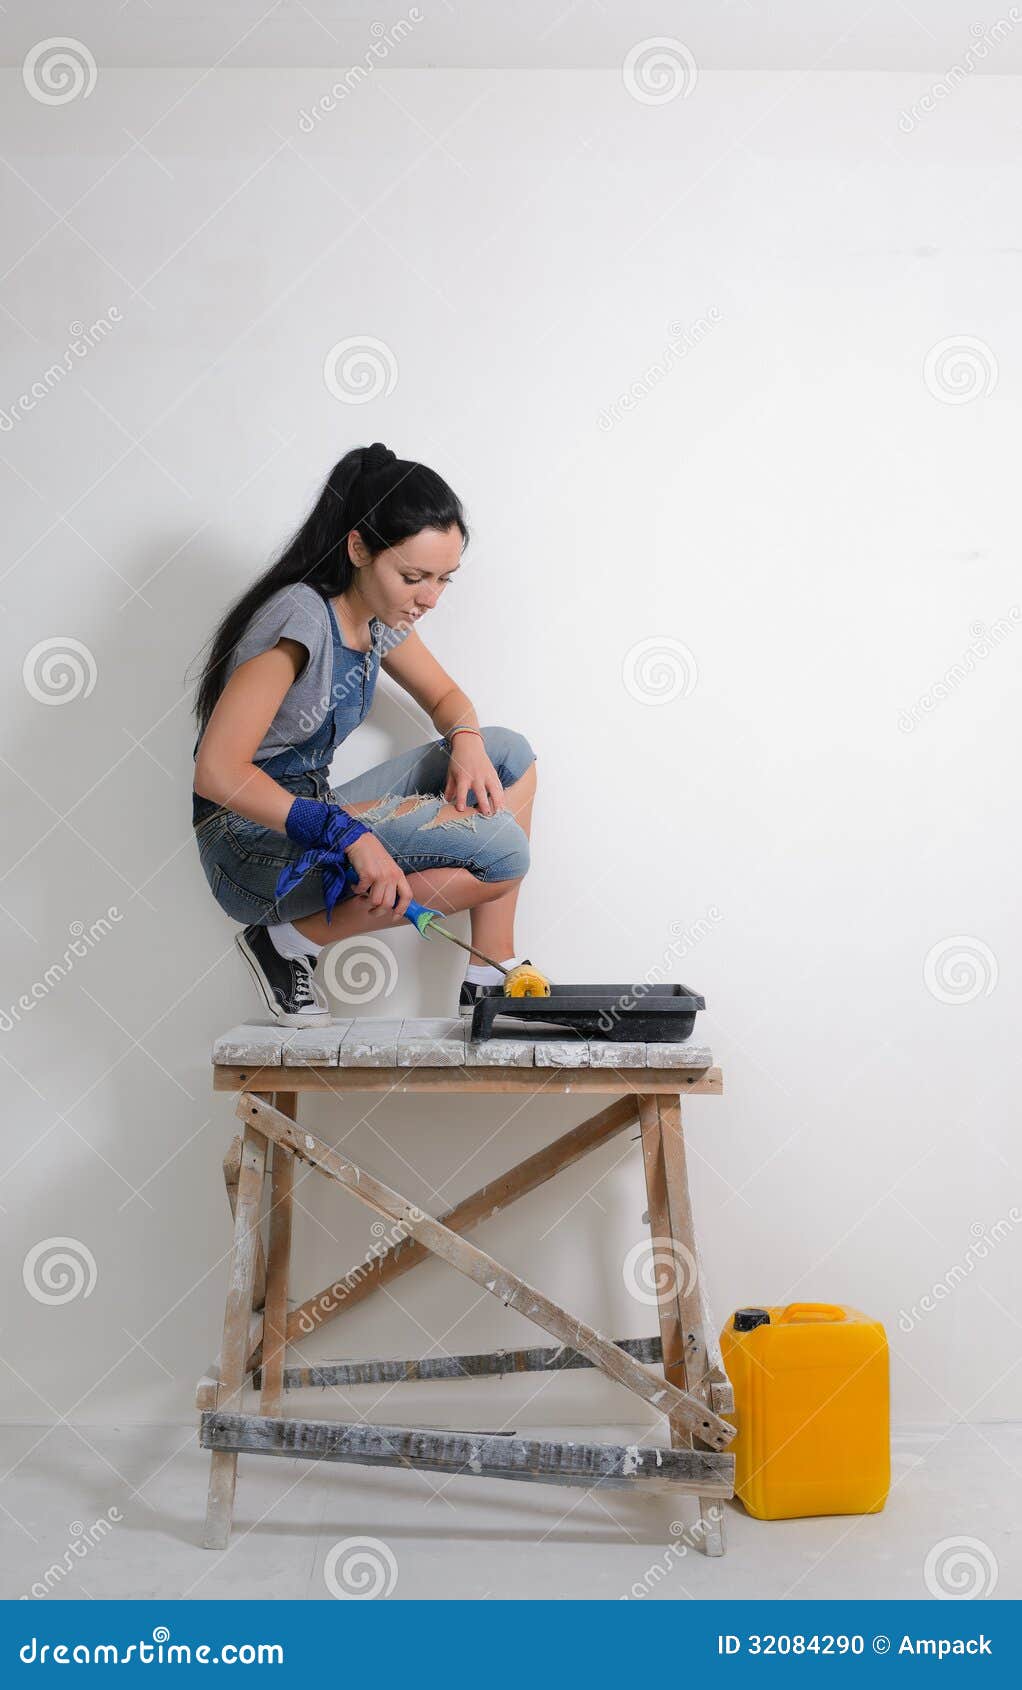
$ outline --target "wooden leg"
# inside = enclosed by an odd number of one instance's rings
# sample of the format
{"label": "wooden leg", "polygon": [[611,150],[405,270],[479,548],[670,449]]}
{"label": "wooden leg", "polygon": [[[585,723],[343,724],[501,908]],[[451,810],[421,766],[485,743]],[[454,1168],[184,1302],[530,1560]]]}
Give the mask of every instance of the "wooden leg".
{"label": "wooden leg", "polygon": [[[217,1395],[218,1407],[237,1411],[241,1408],[255,1276],[256,1251],[267,1144],[265,1135],[250,1123],[246,1123],[241,1153],[221,1353],[221,1374]],[[232,1522],[238,1453],[218,1450],[212,1456],[203,1547],[221,1549],[227,1546]]]}
{"label": "wooden leg", "polygon": [[[709,1304],[699,1280],[699,1265],[691,1208],[679,1096],[670,1092],[640,1097],[639,1111],[665,1378],[677,1387],[710,1405],[714,1378],[715,1337],[704,1329]],[[702,1496],[699,1500],[702,1543],[708,1557],[725,1553],[723,1504]],[[674,1414],[668,1418],[673,1449],[711,1449]]]}
{"label": "wooden leg", "polygon": [[[282,1391],[286,1341],[287,1299],[291,1243],[294,1154],[279,1144],[274,1144],[272,1158],[271,1202],[263,1335],[260,1413],[266,1416],[282,1415]],[[298,1093],[282,1093],[275,1096],[275,1106],[292,1120],[297,1118]]]}
{"label": "wooden leg", "polygon": [[352,1163],[306,1129],[298,1129],[295,1123],[257,1094],[241,1092],[235,1109],[240,1117],[344,1187],[377,1212],[395,1222],[470,1279],[587,1358],[606,1375],[644,1399],[665,1416],[677,1416],[682,1424],[705,1439],[709,1448],[723,1451],[736,1435],[735,1428],[719,1417],[706,1401],[675,1387],[670,1381],[653,1379],[631,1356],[486,1253],[471,1244],[368,1172]]}
{"label": "wooden leg", "polygon": [[[236,1212],[238,1181],[241,1162],[242,1138],[239,1134],[234,1136],[223,1160],[223,1168],[225,1183],[232,1220]],[[262,1310],[265,1302],[266,1274],[266,1262],[261,1235],[257,1240],[255,1272],[253,1294],[253,1309]]]}

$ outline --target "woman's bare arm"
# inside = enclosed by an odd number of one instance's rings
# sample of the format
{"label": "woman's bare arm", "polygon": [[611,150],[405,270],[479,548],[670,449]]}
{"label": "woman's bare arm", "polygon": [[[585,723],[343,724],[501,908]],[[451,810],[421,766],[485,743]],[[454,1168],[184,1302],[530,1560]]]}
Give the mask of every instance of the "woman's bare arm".
{"label": "woman's bare arm", "polygon": [[254,764],[253,758],[287,691],[308,661],[308,649],[297,640],[283,638],[272,648],[245,661],[231,674],[210,716],[198,750],[193,784],[196,793],[280,833],[296,797]]}

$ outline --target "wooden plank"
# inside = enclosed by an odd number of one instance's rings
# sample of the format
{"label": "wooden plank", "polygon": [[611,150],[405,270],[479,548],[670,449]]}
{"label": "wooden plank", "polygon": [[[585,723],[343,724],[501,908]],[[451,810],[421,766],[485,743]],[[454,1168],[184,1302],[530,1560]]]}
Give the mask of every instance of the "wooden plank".
{"label": "wooden plank", "polygon": [[585,1038],[574,1038],[569,1035],[562,1039],[556,1038],[535,1042],[534,1059],[536,1068],[559,1067],[577,1069],[591,1067],[589,1043]]}
{"label": "wooden plank", "polygon": [[465,1061],[466,1031],[464,1019],[460,1017],[407,1019],[402,1022],[397,1051],[397,1066],[460,1067]]}
{"label": "wooden plank", "polygon": [[[620,1066],[626,1069],[649,1067],[705,1069],[713,1065],[711,1049],[697,1039],[649,1043],[571,1035],[538,1038],[529,1035],[527,1027],[510,1029],[509,1036],[470,1040],[471,1016],[460,1016],[441,1019],[355,1018],[330,1022],[321,1028],[289,1029],[266,1023],[241,1024],[219,1038],[213,1046],[213,1061],[216,1066],[311,1065],[306,1054],[321,1040],[325,1051],[322,1066],[401,1067],[397,1052],[402,1041],[425,1041],[464,1047],[466,1063],[471,1066]],[[436,1066],[450,1066],[448,1052],[441,1051]]]}
{"label": "wooden plank", "polygon": [[[287,1304],[292,1228],[292,1200],[294,1165],[293,1153],[276,1143],[273,1150],[264,1325],[260,1387],[260,1412],[270,1416],[281,1414],[286,1338]],[[294,1120],[297,1115],[297,1096],[293,1093],[276,1093],[273,1099],[281,1113]]]}
{"label": "wooden plank", "polygon": [[397,1063],[398,1040],[402,1025],[401,1020],[361,1018],[353,1020],[341,1043],[338,1064],[341,1068],[394,1068]]}
{"label": "wooden plank", "polygon": [[256,1094],[242,1093],[235,1108],[239,1117],[256,1126],[270,1138],[292,1150],[379,1213],[396,1222],[467,1277],[559,1339],[587,1355],[600,1370],[664,1414],[674,1416],[718,1450],[725,1449],[736,1434],[735,1428],[714,1414],[707,1404],[675,1388],[670,1382],[653,1380],[623,1351],[483,1251],[475,1247],[368,1172],[349,1161],[306,1129],[299,1127]]}
{"label": "wooden plank", "polygon": [[344,1462],[375,1467],[402,1467],[448,1474],[590,1487],[635,1488],[644,1492],[677,1491],[724,1497],[733,1495],[734,1456],[642,1446],[549,1441],[461,1431],[297,1419],[273,1419],[214,1410],[203,1413],[199,1444],[217,1451],[245,1452]]}
{"label": "wooden plank", "polygon": [[[439,1218],[452,1231],[462,1234],[496,1215],[593,1150],[632,1126],[637,1120],[636,1103],[629,1097],[610,1104],[451,1207]],[[287,1340],[296,1342],[361,1302],[364,1298],[431,1257],[428,1248],[411,1238],[380,1254],[368,1268],[364,1260],[295,1309],[288,1317]]]}
{"label": "wooden plank", "polygon": [[266,1066],[218,1065],[213,1067],[213,1091],[238,1092],[256,1087],[263,1089],[323,1091],[335,1096],[347,1092],[384,1092],[399,1096],[407,1094],[488,1093],[535,1094],[540,1088],[553,1094],[584,1094],[645,1095],[653,1091],[671,1090],[697,1094],[722,1095],[722,1070],[713,1066],[695,1069],[634,1069],[590,1067],[448,1066],[384,1067],[369,1064],[291,1068]]}
{"label": "wooden plank", "polygon": [[[233,1242],[231,1252],[221,1353],[222,1363],[218,1405],[228,1412],[240,1407],[248,1348],[248,1330],[252,1312],[256,1248],[267,1141],[255,1123],[250,1120],[245,1125],[240,1166]],[[230,1533],[236,1481],[237,1454],[216,1450],[212,1455],[203,1545],[208,1548],[226,1548]]]}
{"label": "wooden plank", "polygon": [[288,1030],[282,1053],[284,1067],[337,1066],[340,1047],[345,1035],[352,1025],[352,1018],[331,1021],[323,1026]]}
{"label": "wooden plank", "polygon": [[[593,1367],[590,1359],[565,1345],[557,1345],[511,1350],[410,1359],[378,1359],[327,1361],[306,1366],[285,1368],[283,1390],[371,1384],[388,1384],[417,1380],[446,1380],[534,1372],[553,1372]],[[659,1364],[663,1358],[660,1337],[615,1340],[619,1348],[644,1365]],[[254,1383],[258,1389],[260,1375],[256,1372]]]}
{"label": "wooden plank", "polygon": [[[651,1238],[655,1259],[666,1243],[668,1259],[656,1282],[665,1377],[680,1389],[709,1404],[712,1396],[702,1329],[702,1310],[694,1232],[685,1166],[679,1097],[667,1094],[640,1099],[639,1108]],[[723,1509],[702,1497],[699,1504],[703,1547],[709,1557],[725,1553]],[[672,1445],[676,1448],[703,1448],[697,1427],[672,1415],[670,1422]]]}
{"label": "wooden plank", "polygon": [[241,1065],[251,1067],[281,1064],[284,1041],[284,1029],[276,1025],[251,1023],[236,1026],[218,1038],[213,1044],[212,1057],[214,1065]]}

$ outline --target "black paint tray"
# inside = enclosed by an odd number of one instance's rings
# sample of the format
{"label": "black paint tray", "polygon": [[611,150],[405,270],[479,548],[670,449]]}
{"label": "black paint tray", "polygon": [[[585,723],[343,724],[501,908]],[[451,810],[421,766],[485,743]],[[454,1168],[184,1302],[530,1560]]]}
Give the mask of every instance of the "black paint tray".
{"label": "black paint tray", "polygon": [[603,1039],[613,1042],[679,1042],[690,1038],[697,1010],[705,1009],[705,999],[683,984],[663,983],[652,986],[646,983],[636,985],[552,984],[550,997],[508,998],[500,985],[489,987],[473,1006],[470,1039],[523,1037],[553,1039],[575,1036],[585,1039]]}

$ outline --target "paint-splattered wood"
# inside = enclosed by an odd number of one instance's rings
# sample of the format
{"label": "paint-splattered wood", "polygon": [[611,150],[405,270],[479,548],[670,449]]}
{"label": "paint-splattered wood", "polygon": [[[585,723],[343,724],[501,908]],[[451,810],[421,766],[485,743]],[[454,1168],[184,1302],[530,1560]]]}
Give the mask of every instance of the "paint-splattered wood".
{"label": "paint-splattered wood", "polygon": [[448,1474],[570,1485],[681,1491],[726,1498],[733,1495],[735,1457],[724,1454],[674,1450],[648,1446],[547,1441],[462,1431],[228,1414],[215,1410],[202,1413],[199,1445],[214,1450],[328,1460],[378,1467],[408,1467]]}
{"label": "paint-splattered wood", "polygon": [[[230,1410],[240,1406],[247,1356],[255,1271],[256,1244],[267,1147],[267,1139],[250,1120],[244,1129],[221,1350],[221,1383],[217,1398]],[[233,1513],[236,1480],[237,1456],[228,1452],[216,1451],[212,1455],[203,1546],[209,1548],[225,1548],[229,1538]]]}
{"label": "paint-splattered wood", "polygon": [[[551,1372],[576,1369],[592,1369],[590,1359],[564,1345],[459,1355],[445,1355],[416,1359],[374,1359],[324,1362],[317,1365],[285,1368],[283,1378],[283,1390],[367,1384],[388,1384],[414,1380],[448,1380],[529,1372]],[[662,1358],[661,1340],[657,1337],[615,1340],[617,1346],[643,1365],[659,1363]],[[257,1372],[252,1382],[258,1390],[261,1381]]]}
{"label": "paint-splattered wood", "polygon": [[666,1069],[706,1069],[712,1065],[712,1052],[696,1038],[674,1043],[637,1043],[567,1036],[543,1039],[516,1034],[508,1038],[470,1039],[470,1017],[382,1019],[341,1018],[322,1027],[290,1029],[271,1024],[249,1023],[236,1026],[213,1042],[212,1060],[216,1067],[338,1067],[342,1068],[491,1067]]}
{"label": "paint-splattered wood", "polygon": [[585,1353],[608,1377],[635,1393],[661,1413],[679,1420],[715,1450],[724,1450],[737,1434],[735,1428],[714,1414],[707,1404],[663,1381],[652,1380],[639,1365],[596,1330],[547,1297],[543,1292],[455,1233],[366,1170],[355,1165],[309,1131],[295,1123],[255,1093],[241,1093],[235,1109],[241,1119],[300,1156],[386,1218],[392,1220],[467,1277],[558,1339]]}

